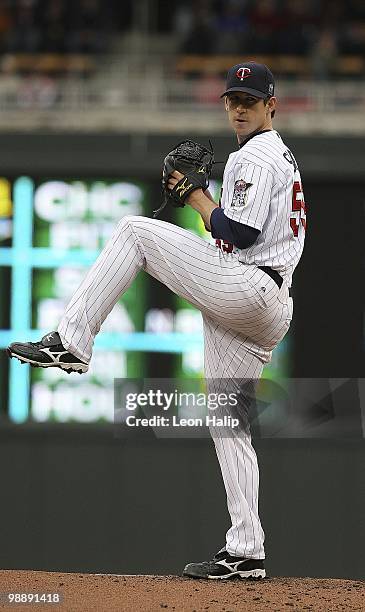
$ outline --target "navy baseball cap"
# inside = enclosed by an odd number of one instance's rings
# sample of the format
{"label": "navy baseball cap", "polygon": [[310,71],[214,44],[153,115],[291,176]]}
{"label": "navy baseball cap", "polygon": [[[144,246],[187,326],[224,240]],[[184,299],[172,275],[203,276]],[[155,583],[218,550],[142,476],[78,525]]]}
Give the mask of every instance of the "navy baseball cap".
{"label": "navy baseball cap", "polygon": [[275,83],[274,78],[272,73],[266,65],[253,62],[246,62],[234,66],[229,70],[227,75],[226,90],[221,96],[222,97],[232,92],[245,92],[264,99],[274,95]]}

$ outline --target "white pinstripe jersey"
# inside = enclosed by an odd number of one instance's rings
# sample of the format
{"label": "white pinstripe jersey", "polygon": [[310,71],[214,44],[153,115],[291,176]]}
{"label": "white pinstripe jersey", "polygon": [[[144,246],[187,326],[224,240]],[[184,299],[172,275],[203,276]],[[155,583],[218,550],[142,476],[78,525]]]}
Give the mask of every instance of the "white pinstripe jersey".
{"label": "white pinstripe jersey", "polygon": [[245,249],[232,249],[238,253],[240,261],[249,264],[269,266],[277,271],[290,282],[291,277],[303,251],[306,224],[305,205],[300,174],[294,157],[275,129],[255,135],[237,151],[229,156],[224,172],[221,205],[227,217],[260,230],[260,234],[252,247]]}

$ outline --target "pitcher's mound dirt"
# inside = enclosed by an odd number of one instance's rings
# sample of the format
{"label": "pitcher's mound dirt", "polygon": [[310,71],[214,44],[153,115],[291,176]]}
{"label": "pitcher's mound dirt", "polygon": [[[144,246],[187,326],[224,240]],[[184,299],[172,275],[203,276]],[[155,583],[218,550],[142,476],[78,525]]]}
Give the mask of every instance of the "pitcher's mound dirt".
{"label": "pitcher's mound dirt", "polygon": [[172,576],[146,576],[55,573],[32,571],[0,570],[0,591],[15,593],[60,593],[63,600],[61,604],[51,604],[8,605],[1,603],[0,608],[28,612],[32,610],[71,612],[102,612],[107,611],[130,612],[154,612],[158,611],[195,612],[284,611],[302,612],[306,610],[322,612],[343,611],[365,611],[365,582],[339,579],[287,578],[271,578],[256,582],[244,580],[234,580],[221,582],[197,580]]}

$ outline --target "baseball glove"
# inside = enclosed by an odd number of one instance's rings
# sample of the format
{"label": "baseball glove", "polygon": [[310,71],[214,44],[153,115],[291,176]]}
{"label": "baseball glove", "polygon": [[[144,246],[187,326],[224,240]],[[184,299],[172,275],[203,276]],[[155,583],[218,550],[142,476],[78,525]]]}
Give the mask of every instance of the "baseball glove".
{"label": "baseball glove", "polygon": [[[214,162],[214,153],[210,142],[210,150],[191,140],[186,140],[181,142],[168,154],[164,160],[162,178],[162,203],[159,209],[153,211],[155,219],[166,206],[169,203],[175,207],[184,207],[186,200],[192,191],[200,188],[206,190],[209,185],[209,180]],[[172,190],[167,187],[169,176],[175,169],[185,176],[176,184]]]}

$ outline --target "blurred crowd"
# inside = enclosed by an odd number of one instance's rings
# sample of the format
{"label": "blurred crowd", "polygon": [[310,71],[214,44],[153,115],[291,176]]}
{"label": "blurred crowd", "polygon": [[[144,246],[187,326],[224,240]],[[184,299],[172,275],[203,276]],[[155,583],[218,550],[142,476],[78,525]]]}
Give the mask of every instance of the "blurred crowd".
{"label": "blurred crowd", "polygon": [[0,0],[0,52],[5,53],[90,53],[95,54],[107,51],[111,31],[115,26],[115,9],[118,3],[109,0]]}
{"label": "blurred crowd", "polygon": [[171,33],[177,38],[180,53],[201,55],[246,53],[308,56],[314,48],[343,55],[365,55],[365,0],[169,0],[114,0],[0,0],[0,53],[40,52],[63,53],[97,53],[107,51],[111,32],[138,28],[138,19],[143,21],[147,13],[148,29],[153,33]]}
{"label": "blurred crowd", "polygon": [[188,0],[176,3],[173,24],[174,31],[180,42],[180,52],[187,54],[209,55],[214,54],[239,54],[246,53],[308,56],[314,50],[342,55],[365,55],[365,0]]}

